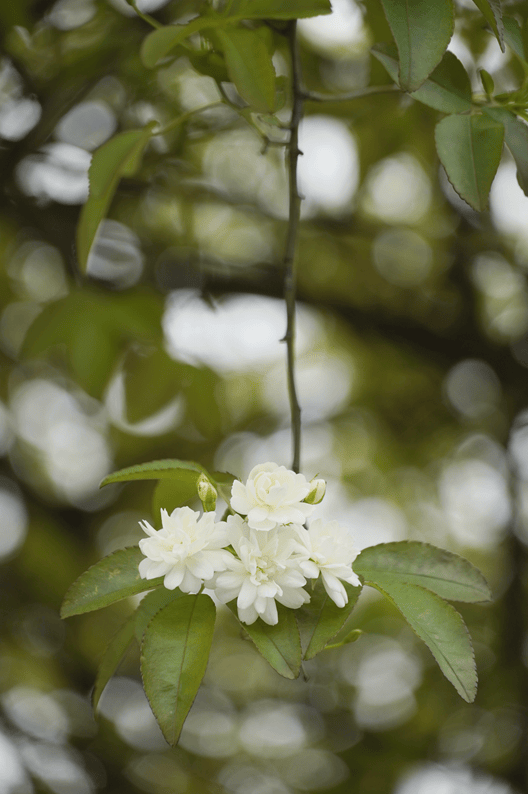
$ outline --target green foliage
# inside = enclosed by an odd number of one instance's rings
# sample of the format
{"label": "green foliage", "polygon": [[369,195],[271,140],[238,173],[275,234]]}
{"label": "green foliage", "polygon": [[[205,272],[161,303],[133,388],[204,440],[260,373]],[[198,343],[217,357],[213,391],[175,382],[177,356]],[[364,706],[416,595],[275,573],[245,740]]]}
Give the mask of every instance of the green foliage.
{"label": "green foliage", "polygon": [[153,461],[128,467],[105,477],[101,483],[101,487],[112,483],[154,479],[159,480],[166,478],[176,480],[180,482],[195,484],[201,474],[207,474],[206,470],[198,463],[190,461],[172,460],[165,460]]}
{"label": "green foliage", "polygon": [[98,705],[102,694],[106,686],[114,674],[121,660],[134,639],[135,631],[135,615],[131,615],[122,625],[111,640],[105,651],[99,666],[92,694],[92,703],[94,711],[97,711]]}
{"label": "green foliage", "polygon": [[[279,618],[277,625],[271,626],[259,620],[249,625],[242,623],[240,624],[245,633],[249,636],[261,654],[276,672],[285,678],[294,679],[298,677],[301,669],[302,656],[301,639],[294,612],[280,605],[277,606]],[[228,605],[236,616],[236,606],[234,602]]]}
{"label": "green foliage", "polygon": [[344,583],[348,598],[348,604],[342,608],[337,607],[328,595],[321,581],[318,581],[311,593],[310,603],[304,606],[299,610],[298,619],[304,649],[303,658],[309,660],[319,654],[342,629],[350,616],[355,606],[361,592],[361,588]]}
{"label": "green foliage", "polygon": [[271,113],[275,107],[275,72],[270,53],[265,43],[256,31],[240,28],[233,28],[219,31],[217,36],[223,51],[229,76],[241,96],[254,110],[264,113]]}
{"label": "green foliage", "polygon": [[207,595],[186,595],[167,605],[155,614],[145,631],[141,649],[141,670],[146,694],[166,740],[172,745],[177,743],[183,724],[195,697],[206,670],[215,622],[215,606]]}
{"label": "green foliage", "polygon": [[496,121],[503,124],[505,132],[504,137],[505,142],[513,157],[517,167],[517,178],[520,186],[525,194],[528,195],[528,126],[511,112],[505,108],[495,107],[488,107],[485,112]]}
{"label": "green foliage", "polygon": [[502,51],[504,52],[505,27],[503,23],[502,13],[501,0],[473,0],[475,4],[479,9],[492,29],[498,41]]}

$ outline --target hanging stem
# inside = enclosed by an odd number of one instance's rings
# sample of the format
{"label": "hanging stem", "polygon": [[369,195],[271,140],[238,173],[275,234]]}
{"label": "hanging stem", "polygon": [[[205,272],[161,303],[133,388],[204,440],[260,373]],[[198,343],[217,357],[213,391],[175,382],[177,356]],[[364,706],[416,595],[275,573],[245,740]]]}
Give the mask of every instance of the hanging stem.
{"label": "hanging stem", "polygon": [[292,469],[298,473],[300,468],[301,436],[301,411],[297,394],[295,375],[296,298],[296,258],[297,236],[300,217],[301,197],[298,192],[297,175],[297,164],[300,153],[298,143],[299,126],[303,112],[303,96],[300,63],[296,33],[296,21],[291,21],[288,31],[292,73],[292,110],[289,141],[287,145],[287,152],[289,187],[289,214],[283,263],[284,267],[284,292],[287,314],[287,330],[284,338],[287,348],[287,376],[291,421],[293,462]]}

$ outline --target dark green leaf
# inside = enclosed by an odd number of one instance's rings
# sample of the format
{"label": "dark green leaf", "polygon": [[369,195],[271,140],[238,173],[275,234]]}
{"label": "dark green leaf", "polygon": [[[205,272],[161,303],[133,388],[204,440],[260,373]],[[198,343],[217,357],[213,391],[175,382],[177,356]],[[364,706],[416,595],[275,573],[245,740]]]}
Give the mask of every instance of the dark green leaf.
{"label": "dark green leaf", "polygon": [[167,479],[161,479],[157,485],[154,492],[152,510],[155,521],[160,522],[160,512],[163,507],[170,515],[174,509],[187,504],[192,500],[197,498],[197,493],[196,482],[190,482]]}
{"label": "dark green leaf", "polygon": [[520,186],[524,193],[528,196],[528,125],[505,108],[495,107],[485,108],[485,112],[498,122],[504,124],[505,134],[505,142],[514,158],[517,168],[517,178]]}
{"label": "dark green leaf", "polygon": [[486,581],[478,569],[465,559],[453,553],[422,542],[412,541],[401,541],[372,546],[363,550],[353,563],[353,570],[368,583],[376,583],[381,576],[383,580],[400,584],[415,584],[428,589],[445,599],[474,603],[492,600],[492,596]]}
{"label": "dark green leaf", "polygon": [[512,50],[521,60],[526,62],[528,59],[528,55],[526,47],[525,38],[518,22],[514,18],[508,17],[504,17],[503,21],[504,27],[504,40]]}
{"label": "dark green leaf", "polygon": [[265,113],[274,111],[275,101],[275,72],[270,53],[265,43],[256,31],[244,28],[231,28],[218,31],[217,36],[222,48],[225,57],[227,69],[231,80],[235,85],[239,94],[254,110]]}
{"label": "dark green leaf", "polygon": [[95,151],[89,170],[90,193],[82,209],[77,230],[76,245],[80,270],[85,270],[90,252],[100,223],[105,217],[121,177],[133,174],[139,166],[142,153],[150,138],[157,122],[151,122],[146,127],[121,133],[108,141]]}
{"label": "dark green leaf", "polygon": [[183,371],[181,365],[169,357],[162,347],[145,350],[132,349],[127,352],[123,365],[127,415],[128,421],[132,423],[138,422],[162,409],[176,397],[180,390]]}
{"label": "dark green leaf", "polygon": [[[469,76],[461,63],[452,52],[445,52],[441,62],[434,70],[418,90],[411,93],[412,97],[426,105],[445,113],[460,113],[471,109],[472,103],[472,94]],[[372,54],[383,64],[394,81],[398,83],[398,72],[399,66],[397,48],[392,44],[377,44],[372,49]]]}
{"label": "dark green leaf", "polygon": [[312,17],[331,13],[331,7],[330,0],[283,0],[236,0],[231,4],[229,15],[247,19],[281,19],[285,20],[292,19]]}
{"label": "dark green leaf", "polygon": [[141,646],[145,630],[155,614],[168,604],[184,595],[180,589],[173,590],[169,590],[163,586],[145,595],[134,614],[134,628],[136,639]]}
{"label": "dark green leaf", "polygon": [[96,678],[92,695],[92,703],[94,711],[97,709],[100,698],[107,684],[115,672],[126,651],[134,638],[135,618],[135,614],[132,614],[116,633],[110,642],[101,661]]}
{"label": "dark green leaf", "polygon": [[[260,618],[254,623],[250,625],[240,622],[241,626],[251,639],[261,654],[268,662],[281,676],[291,679],[297,678],[300,671],[302,659],[302,653],[300,636],[294,613],[294,611],[279,604],[277,605],[279,619],[277,625],[271,626],[263,622]],[[236,600],[227,605],[236,617],[237,615]]]}
{"label": "dark green leaf", "polygon": [[296,613],[301,634],[304,651],[303,659],[311,659],[323,650],[328,643],[334,638],[343,627],[353,610],[362,588],[343,583],[348,595],[348,602],[344,608],[337,607],[327,594],[321,579],[319,579],[312,593],[310,602],[299,609]]}
{"label": "dark green leaf", "polygon": [[494,82],[492,76],[484,69],[480,69],[479,73],[483,87],[488,98],[492,98],[494,91]]}
{"label": "dark green leaf", "polygon": [[155,716],[167,741],[173,746],[177,743],[183,724],[196,695],[206,670],[215,623],[215,606],[207,595],[183,595],[157,612],[146,629],[142,645],[141,668],[145,691]]}
{"label": "dark green leaf", "polygon": [[61,608],[61,617],[65,618],[102,608],[122,599],[160,586],[163,581],[162,577],[150,580],[141,579],[139,575],[138,566],[143,557],[138,547],[130,547],[115,552],[104,558],[84,572],[71,586],[67,592]]}
{"label": "dark green leaf", "polygon": [[139,464],[120,470],[109,475],[101,482],[100,487],[117,482],[123,482],[135,480],[162,479],[167,478],[189,483],[195,483],[201,473],[207,474],[206,470],[199,464],[191,461],[184,461],[173,459],[151,461],[143,464]]}
{"label": "dark green leaf", "polygon": [[474,209],[481,211],[487,208],[490,188],[501,158],[504,130],[503,125],[484,115],[452,115],[443,119],[437,124],[435,133],[436,145],[439,157],[450,181],[457,193]]}
{"label": "dark green leaf", "polygon": [[468,702],[473,702],[476,694],[477,678],[473,651],[468,631],[462,618],[453,607],[431,591],[415,585],[402,584],[391,581],[382,581],[382,577],[378,577],[378,582],[372,584],[392,601],[415,632],[425,643],[432,653],[444,675],[453,685],[462,698]]}
{"label": "dark green leaf", "polygon": [[500,47],[503,52],[505,51],[504,42],[504,36],[505,32],[502,15],[501,0],[473,0],[475,4],[479,9],[492,29],[499,43]]}
{"label": "dark green leaf", "polygon": [[415,92],[439,63],[448,45],[454,30],[454,12],[452,0],[382,0],[384,10],[398,49],[400,66],[399,71],[399,84],[403,90]]}
{"label": "dark green leaf", "polygon": [[116,341],[109,333],[101,317],[93,314],[77,318],[78,322],[70,340],[69,355],[72,369],[78,383],[88,394],[97,398],[101,397],[116,363],[117,352]]}

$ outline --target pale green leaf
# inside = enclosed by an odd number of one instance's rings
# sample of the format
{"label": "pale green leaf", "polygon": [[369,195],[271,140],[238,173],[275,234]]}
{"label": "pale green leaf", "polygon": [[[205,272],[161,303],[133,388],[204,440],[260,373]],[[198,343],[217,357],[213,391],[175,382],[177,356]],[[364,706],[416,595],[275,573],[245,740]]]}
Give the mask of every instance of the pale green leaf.
{"label": "pale green leaf", "polygon": [[[277,604],[279,620],[277,624],[273,626],[267,624],[259,618],[251,625],[240,622],[241,626],[248,635],[267,662],[282,676],[289,679],[297,678],[300,671],[302,659],[301,639],[293,610]],[[236,600],[227,605],[237,617]]]}
{"label": "pale green leaf", "polygon": [[514,158],[517,168],[517,178],[520,186],[524,193],[528,196],[528,125],[505,108],[497,107],[488,107],[484,111],[498,122],[504,124],[505,134],[505,142],[511,153]]}
{"label": "pale green leaf", "polygon": [[115,672],[120,662],[131,643],[134,638],[135,618],[135,614],[130,616],[120,628],[109,643],[101,661],[95,681],[94,688],[92,694],[92,703],[94,711],[96,711],[101,696],[107,684]]}
{"label": "pale green leaf", "polygon": [[341,630],[350,616],[355,606],[362,587],[354,587],[348,583],[343,583],[348,595],[348,603],[342,608],[337,607],[328,595],[320,578],[311,594],[311,601],[299,609],[296,613],[301,635],[303,647],[305,648],[303,658],[311,659],[323,650],[326,646]]}
{"label": "pale green leaf", "polygon": [[229,76],[241,97],[256,111],[267,113],[273,112],[275,105],[275,72],[271,56],[265,43],[256,31],[240,27],[218,31],[217,36],[223,51]]}
{"label": "pale green leaf", "polygon": [[415,632],[425,643],[432,653],[444,675],[453,685],[462,698],[470,703],[475,699],[477,684],[477,677],[473,651],[468,631],[462,618],[452,606],[430,591],[418,586],[385,580],[379,575],[378,581],[372,584],[392,601]]}
{"label": "pale green leaf", "polygon": [[247,19],[280,19],[285,20],[312,17],[332,13],[330,0],[283,0],[236,0],[231,4],[229,15]]}
{"label": "pale green leaf", "polygon": [[173,510],[187,504],[192,500],[197,498],[197,491],[196,482],[190,482],[178,480],[166,479],[161,479],[154,490],[152,510],[155,522],[161,522],[160,512],[163,507],[170,515]]}
{"label": "pale green leaf", "polygon": [[517,20],[511,17],[504,17],[503,21],[504,27],[504,40],[516,55],[524,62],[528,61],[528,56],[525,38]]}
{"label": "pale green leaf", "polygon": [[448,45],[454,30],[454,12],[452,0],[382,0],[384,11],[399,51],[399,84],[403,90],[415,92],[439,63]]}
{"label": "pale green leaf", "polygon": [[65,618],[102,608],[127,597],[152,589],[161,585],[163,581],[162,577],[150,580],[140,579],[138,567],[143,555],[138,547],[130,547],[125,549],[120,549],[101,560],[84,572],[71,586],[65,596],[61,609],[61,617]]}
{"label": "pale green leaf", "polygon": [[502,15],[501,0],[472,0],[479,9],[492,29],[499,43],[500,47],[503,52],[505,51],[504,42],[504,36],[505,32]]}
{"label": "pale green leaf", "polygon": [[454,189],[470,206],[479,211],[486,210],[488,203],[489,191],[500,161],[504,136],[504,126],[485,115],[451,115],[443,119],[437,124],[435,132],[436,146],[440,160]]}
{"label": "pale green leaf", "polygon": [[138,606],[134,614],[134,628],[136,639],[141,646],[145,630],[155,614],[168,604],[184,595],[180,589],[170,590],[164,587],[161,587],[146,594]]}
{"label": "pale green leaf", "polygon": [[163,27],[152,32],[144,39],[140,50],[140,54],[143,64],[148,68],[153,68],[177,46],[190,36],[203,30],[226,26],[236,21],[229,17],[207,16],[198,16],[185,25],[174,25]]}
{"label": "pale green leaf", "polygon": [[100,487],[117,482],[123,482],[135,480],[163,479],[167,478],[189,483],[196,483],[199,476],[202,473],[207,475],[207,471],[199,464],[191,461],[183,461],[175,459],[165,459],[139,464],[122,469],[109,475],[102,480]]}
{"label": "pale green leaf", "polygon": [[370,583],[378,581],[377,577],[382,576],[384,582],[392,582],[398,584],[414,584],[429,589],[444,599],[473,603],[489,601],[492,596],[486,581],[478,569],[461,556],[425,543],[414,541],[402,541],[376,545],[363,550],[353,563],[353,571]]}
{"label": "pale green leaf", "polygon": [[206,670],[215,623],[215,607],[210,597],[203,595],[184,595],[165,606],[154,615],[145,632],[141,651],[141,669],[145,691],[155,716],[168,743],[173,745],[177,743],[183,724],[196,695]]}

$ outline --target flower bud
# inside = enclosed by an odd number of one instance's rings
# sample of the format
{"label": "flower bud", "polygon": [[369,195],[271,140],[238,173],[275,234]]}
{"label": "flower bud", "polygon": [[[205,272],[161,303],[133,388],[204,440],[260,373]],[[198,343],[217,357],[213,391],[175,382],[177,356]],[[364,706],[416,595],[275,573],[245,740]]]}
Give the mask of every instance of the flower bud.
{"label": "flower bud", "polygon": [[317,479],[315,478],[310,481],[311,489],[307,496],[305,497],[304,502],[313,505],[319,504],[325,496],[326,488],[326,482],[322,479]]}
{"label": "flower bud", "polygon": [[203,507],[204,512],[213,512],[216,507],[217,493],[216,489],[205,475],[201,474],[197,482],[197,487],[198,495]]}

